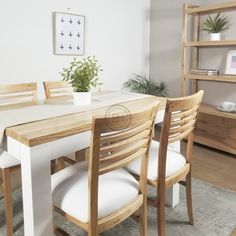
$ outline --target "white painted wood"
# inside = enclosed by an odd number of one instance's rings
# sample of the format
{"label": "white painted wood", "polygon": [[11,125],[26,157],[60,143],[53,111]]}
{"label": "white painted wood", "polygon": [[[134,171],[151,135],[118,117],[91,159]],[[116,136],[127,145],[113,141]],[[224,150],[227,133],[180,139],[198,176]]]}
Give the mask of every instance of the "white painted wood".
{"label": "white painted wood", "polygon": [[171,187],[167,189],[166,190],[166,205],[170,206],[171,207],[175,207],[179,202],[179,185],[178,183],[176,184]]}
{"label": "white painted wood", "polygon": [[[38,236],[45,235],[49,236],[53,235],[52,212],[51,185],[50,179],[51,179],[50,167],[51,151],[51,144],[45,144],[37,146],[31,148],[24,145],[8,137],[8,153],[14,154],[16,158],[21,159],[22,184],[23,194],[24,227],[24,236]],[[19,155],[15,155],[15,150],[20,150]]]}
{"label": "white painted wood", "polygon": [[156,119],[155,123],[158,124],[156,123],[161,123],[163,121],[164,117],[165,110],[163,108],[161,111],[160,109],[157,113]]}

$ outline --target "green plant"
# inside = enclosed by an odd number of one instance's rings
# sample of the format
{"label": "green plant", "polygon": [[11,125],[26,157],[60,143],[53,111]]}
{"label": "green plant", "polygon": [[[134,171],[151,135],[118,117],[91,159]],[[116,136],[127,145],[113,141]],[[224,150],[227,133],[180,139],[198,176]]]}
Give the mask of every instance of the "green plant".
{"label": "green plant", "polygon": [[229,18],[226,16],[220,16],[220,13],[219,13],[213,18],[210,16],[207,18],[203,25],[204,26],[203,30],[207,31],[209,33],[218,33],[227,30],[229,27]]}
{"label": "green plant", "polygon": [[98,61],[94,58],[96,57],[89,57],[91,56],[84,58],[81,60],[77,60],[76,58],[71,62],[69,67],[67,68],[63,68],[63,72],[61,73],[63,81],[67,81],[72,87],[74,92],[89,92],[93,86],[94,87],[103,84],[98,82],[98,76],[100,71],[102,71],[100,65],[98,65]]}
{"label": "green plant", "polygon": [[165,97],[168,96],[168,92],[166,84],[163,82],[161,82],[158,84],[155,83],[150,81],[145,75],[138,74],[134,74],[134,79],[130,79],[126,82],[124,83],[123,88],[128,88],[131,92],[135,92],[140,93],[152,95]]}

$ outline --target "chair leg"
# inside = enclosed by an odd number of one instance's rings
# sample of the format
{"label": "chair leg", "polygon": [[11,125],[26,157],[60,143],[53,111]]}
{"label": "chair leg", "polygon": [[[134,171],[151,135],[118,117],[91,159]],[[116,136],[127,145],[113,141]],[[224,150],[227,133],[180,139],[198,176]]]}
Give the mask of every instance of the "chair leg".
{"label": "chair leg", "polygon": [[65,168],[65,162],[63,157],[59,158],[56,160],[56,168],[57,166],[56,171],[59,171]]}
{"label": "chair leg", "polygon": [[158,232],[158,236],[165,236],[165,183],[164,185],[160,185],[159,184],[157,192],[158,191],[157,195],[159,199],[159,203],[157,207],[157,215],[158,219],[157,220]]}
{"label": "chair leg", "polygon": [[145,197],[144,196],[144,201],[141,207],[140,208],[139,220],[140,226],[140,236],[146,236],[148,235],[147,230],[147,201]]}
{"label": "chair leg", "polygon": [[192,201],[192,184],[191,173],[191,169],[190,171],[186,177],[186,193],[187,205],[189,220],[190,224],[192,225],[194,224],[193,217]]}
{"label": "chair leg", "polygon": [[2,169],[3,188],[4,201],[5,213],[6,228],[7,236],[12,236],[13,234],[13,211],[12,200],[11,181],[11,172],[10,168],[5,168],[7,169]]}

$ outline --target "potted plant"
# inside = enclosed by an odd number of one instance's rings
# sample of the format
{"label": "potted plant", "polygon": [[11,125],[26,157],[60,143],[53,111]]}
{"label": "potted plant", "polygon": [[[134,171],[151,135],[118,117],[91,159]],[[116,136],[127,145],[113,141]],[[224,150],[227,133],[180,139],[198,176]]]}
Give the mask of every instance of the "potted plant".
{"label": "potted plant", "polygon": [[164,82],[160,82],[160,84],[157,84],[151,81],[147,78],[147,76],[139,74],[134,74],[134,78],[130,79],[126,82],[124,83],[123,88],[128,88],[131,92],[135,92],[139,93],[152,95],[164,97],[168,96],[168,93],[166,84]]}
{"label": "potted plant", "polygon": [[63,68],[63,72],[61,73],[63,82],[64,81],[66,81],[72,86],[74,94],[74,104],[77,105],[87,105],[91,104],[91,88],[102,84],[98,82],[98,76],[101,69],[100,65],[98,65],[98,61],[93,57],[88,56],[90,57],[83,58],[82,60],[77,60],[76,58],[71,62],[69,67],[67,68]]}
{"label": "potted plant", "polygon": [[211,41],[217,41],[221,39],[221,33],[229,28],[229,18],[226,16],[220,16],[220,13],[219,13],[213,18],[210,16],[207,18],[203,25],[204,26],[203,30],[204,30],[211,34]]}

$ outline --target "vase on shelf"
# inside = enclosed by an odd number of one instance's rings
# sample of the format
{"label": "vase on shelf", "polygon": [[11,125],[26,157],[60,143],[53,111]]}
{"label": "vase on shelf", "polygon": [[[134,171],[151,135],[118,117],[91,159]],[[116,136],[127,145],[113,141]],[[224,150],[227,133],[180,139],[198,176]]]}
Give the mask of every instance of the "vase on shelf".
{"label": "vase on shelf", "polygon": [[210,35],[211,41],[217,41],[221,40],[221,33],[211,33]]}

